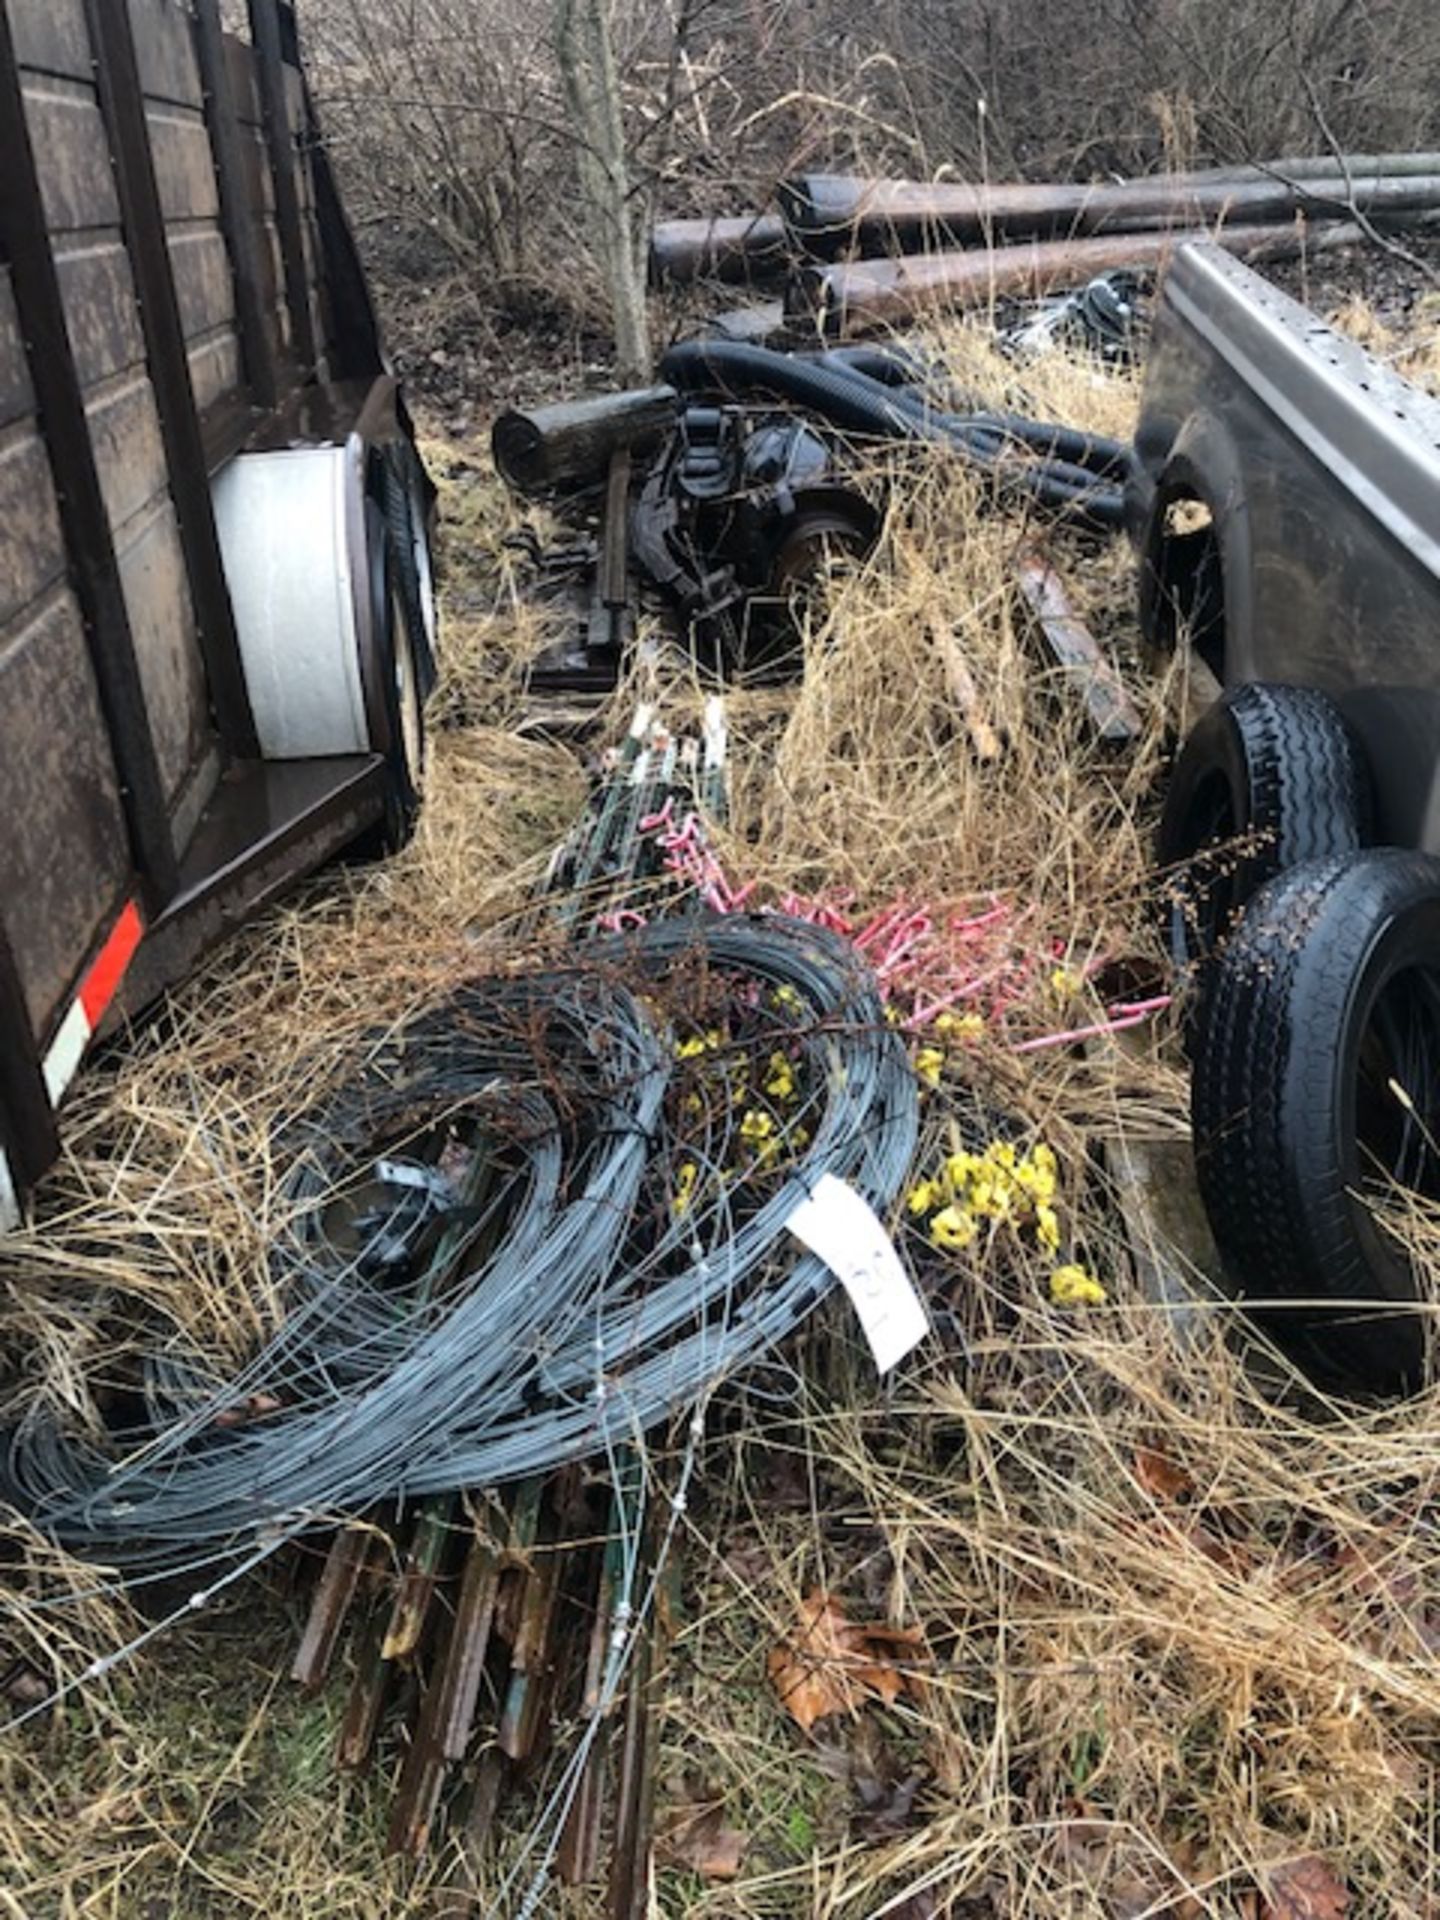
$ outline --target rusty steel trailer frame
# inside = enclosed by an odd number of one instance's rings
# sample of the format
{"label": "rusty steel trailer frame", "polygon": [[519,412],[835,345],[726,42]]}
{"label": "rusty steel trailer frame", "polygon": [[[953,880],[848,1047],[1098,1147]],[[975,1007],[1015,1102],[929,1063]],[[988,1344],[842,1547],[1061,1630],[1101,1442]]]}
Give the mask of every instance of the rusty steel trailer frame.
{"label": "rusty steel trailer frame", "polygon": [[[86,1040],[184,975],[207,948],[279,889],[384,819],[387,765],[380,751],[284,762],[261,758],[211,498],[212,477],[248,448],[362,442],[367,452],[414,438],[386,367],[363,274],[323,149],[289,0],[248,0],[250,42],[224,32],[218,0],[0,0],[0,437],[30,517],[9,528],[11,577],[0,583],[0,764],[0,807],[8,816],[0,854],[0,1227],[58,1151],[56,1106]],[[140,949],[117,964],[116,929],[144,924]],[[133,392],[147,425],[117,417]]]}

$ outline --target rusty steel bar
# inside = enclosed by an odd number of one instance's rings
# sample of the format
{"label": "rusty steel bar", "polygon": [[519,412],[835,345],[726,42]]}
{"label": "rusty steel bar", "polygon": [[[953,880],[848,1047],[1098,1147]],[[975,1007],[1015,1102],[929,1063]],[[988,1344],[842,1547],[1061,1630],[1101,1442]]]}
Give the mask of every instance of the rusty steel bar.
{"label": "rusty steel bar", "polygon": [[448,1637],[430,1672],[392,1806],[386,1846],[388,1852],[419,1857],[429,1843],[450,1764],[463,1756],[475,1710],[490,1637],[499,1574],[498,1555],[488,1536],[477,1527],[471,1540]]}
{"label": "rusty steel bar", "polygon": [[819,320],[826,334],[846,334],[910,319],[928,310],[983,308],[1000,298],[1034,296],[1081,285],[1100,273],[1119,268],[1160,269],[1178,246],[1188,241],[1210,240],[1248,261],[1273,260],[1355,244],[1365,237],[1357,224],[1337,222],[1319,225],[1266,226],[1105,236],[1073,241],[1031,242],[1005,247],[830,264],[809,268],[791,286],[791,313],[809,323]]}
{"label": "rusty steel bar", "polygon": [[786,224],[782,215],[754,213],[731,217],[670,219],[655,224],[648,255],[651,285],[692,282],[704,278],[747,281],[783,272],[789,248]]}
{"label": "rusty steel bar", "polygon": [[856,247],[862,252],[905,253],[918,248],[962,246],[973,241],[1034,235],[1082,236],[1129,227],[1179,228],[1221,219],[1252,225],[1282,221],[1298,212],[1335,217],[1358,211],[1379,216],[1440,207],[1440,174],[1389,179],[1369,176],[1347,182],[1334,171],[1327,177],[1297,182],[1268,178],[1175,185],[1163,177],[1120,184],[1010,184],[926,183],[813,174],[781,184],[781,204],[797,251],[825,257]]}
{"label": "rusty steel bar", "polygon": [[292,1667],[292,1679],[308,1689],[317,1688],[326,1677],[335,1646],[375,1540],[371,1528],[351,1525],[340,1530],[332,1542],[313,1597],[311,1609]]}
{"label": "rusty steel bar", "polygon": [[394,1662],[412,1656],[420,1642],[456,1512],[457,1496],[447,1495],[434,1498],[421,1509],[411,1539],[382,1646],[382,1659]]}

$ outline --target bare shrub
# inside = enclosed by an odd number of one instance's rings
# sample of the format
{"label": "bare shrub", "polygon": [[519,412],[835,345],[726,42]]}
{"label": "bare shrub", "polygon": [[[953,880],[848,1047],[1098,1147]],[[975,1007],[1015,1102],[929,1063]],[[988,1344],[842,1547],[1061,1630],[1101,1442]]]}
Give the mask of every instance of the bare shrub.
{"label": "bare shrub", "polygon": [[[808,168],[850,168],[985,178],[1128,173],[1338,148],[1363,151],[1440,144],[1440,32],[1432,0],[914,0],[615,0],[612,9],[637,223],[656,205],[675,212],[718,211],[763,201],[781,175]],[[538,295],[602,326],[606,317],[593,240],[577,208],[575,133],[554,60],[552,0],[302,0],[301,22],[342,184],[383,289],[399,300],[443,277],[463,276],[481,308]]]}

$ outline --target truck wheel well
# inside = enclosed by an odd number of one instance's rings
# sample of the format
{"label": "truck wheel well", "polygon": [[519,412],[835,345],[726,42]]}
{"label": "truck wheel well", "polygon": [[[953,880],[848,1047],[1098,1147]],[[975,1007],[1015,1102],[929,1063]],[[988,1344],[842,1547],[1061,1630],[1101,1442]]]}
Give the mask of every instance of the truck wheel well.
{"label": "truck wheel well", "polygon": [[1150,603],[1146,627],[1155,645],[1167,654],[1183,644],[1192,647],[1222,682],[1225,676],[1226,619],[1222,547],[1213,509],[1195,490],[1181,485],[1163,495],[1154,516],[1146,567],[1146,593]]}

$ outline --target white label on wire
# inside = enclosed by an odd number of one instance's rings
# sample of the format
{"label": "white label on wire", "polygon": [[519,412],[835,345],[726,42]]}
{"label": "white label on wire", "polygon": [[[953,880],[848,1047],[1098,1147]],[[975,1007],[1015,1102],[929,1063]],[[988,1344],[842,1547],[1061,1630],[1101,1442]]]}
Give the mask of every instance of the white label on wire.
{"label": "white label on wire", "polygon": [[914,1349],[930,1330],[927,1311],[879,1217],[857,1191],[828,1172],[820,1177],[810,1195],[795,1207],[785,1224],[843,1283],[869,1342],[879,1372],[886,1373]]}
{"label": "white label on wire", "polygon": [[450,1183],[438,1169],[378,1158],[374,1164],[374,1177],[381,1184],[424,1191],[433,1198],[448,1199],[451,1195]]}

